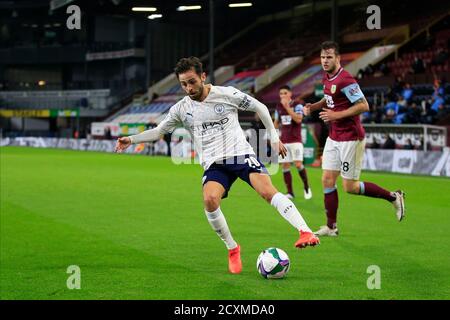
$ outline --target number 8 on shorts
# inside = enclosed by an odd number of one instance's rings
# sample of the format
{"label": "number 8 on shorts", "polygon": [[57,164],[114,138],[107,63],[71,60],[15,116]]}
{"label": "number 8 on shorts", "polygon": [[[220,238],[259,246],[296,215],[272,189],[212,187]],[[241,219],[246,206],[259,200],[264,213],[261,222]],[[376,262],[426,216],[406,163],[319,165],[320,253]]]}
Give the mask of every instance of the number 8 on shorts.
{"label": "number 8 on shorts", "polygon": [[365,147],[365,140],[345,141],[334,141],[328,137],[323,151],[322,170],[340,171],[342,177],[351,180],[359,180],[362,167]]}

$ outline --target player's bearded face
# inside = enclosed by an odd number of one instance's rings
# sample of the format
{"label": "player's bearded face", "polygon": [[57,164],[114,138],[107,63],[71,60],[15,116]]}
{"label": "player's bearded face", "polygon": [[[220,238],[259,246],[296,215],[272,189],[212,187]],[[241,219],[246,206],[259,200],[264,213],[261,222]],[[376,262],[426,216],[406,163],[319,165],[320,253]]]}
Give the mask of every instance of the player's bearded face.
{"label": "player's bearded face", "polygon": [[320,58],[321,56],[321,62],[323,70],[328,73],[334,73],[339,63],[339,56],[337,56],[334,50],[335,49],[329,49],[325,50],[322,50],[321,53]]}
{"label": "player's bearded face", "polygon": [[193,100],[199,100],[202,96],[204,89],[204,82],[206,78],[205,72],[199,75],[193,70],[188,71],[179,75],[179,80],[181,85],[183,89],[189,96]]}

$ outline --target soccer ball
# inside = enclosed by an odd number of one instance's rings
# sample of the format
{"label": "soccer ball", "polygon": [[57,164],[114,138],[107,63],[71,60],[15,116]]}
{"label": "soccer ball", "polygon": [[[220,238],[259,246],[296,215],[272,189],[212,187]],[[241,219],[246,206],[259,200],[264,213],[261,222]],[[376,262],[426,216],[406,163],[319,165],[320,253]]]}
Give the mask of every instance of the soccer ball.
{"label": "soccer ball", "polygon": [[258,271],[264,278],[271,279],[283,278],[287,274],[289,270],[290,265],[290,261],[288,256],[286,252],[278,248],[272,247],[262,251],[258,257],[256,266]]}

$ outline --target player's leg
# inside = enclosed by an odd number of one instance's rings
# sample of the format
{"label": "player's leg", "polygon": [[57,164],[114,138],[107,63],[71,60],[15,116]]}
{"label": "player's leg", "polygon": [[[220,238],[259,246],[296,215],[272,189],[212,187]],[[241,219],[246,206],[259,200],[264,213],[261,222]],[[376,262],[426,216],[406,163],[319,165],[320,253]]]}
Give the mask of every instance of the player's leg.
{"label": "player's leg", "polygon": [[232,236],[228,226],[225,218],[221,210],[220,205],[221,199],[225,192],[225,188],[219,183],[215,181],[208,181],[203,188],[203,199],[204,203],[205,211],[208,221],[213,229],[217,234],[219,238],[223,240],[226,246],[229,250],[237,247],[238,246]]}
{"label": "player's leg", "polygon": [[394,206],[397,218],[400,222],[403,218],[405,213],[404,206],[404,193],[400,190],[393,192],[391,192],[371,182],[365,182],[359,181],[363,160],[365,145],[365,140],[360,141],[343,142],[341,153],[342,157],[342,169],[341,174],[343,178],[343,187],[346,192],[351,194],[383,199],[392,203]]}
{"label": "player's leg", "polygon": [[284,180],[287,192],[286,195],[289,199],[293,199],[295,196],[293,191],[292,182],[292,177],[290,169],[291,165],[291,163],[289,162],[284,162],[286,163],[282,163],[283,178]]}
{"label": "player's leg", "polygon": [[305,247],[309,245],[313,246],[319,244],[319,240],[312,232],[298,210],[293,202],[275,188],[272,183],[269,175],[256,172],[251,172],[248,179],[249,183],[261,197],[277,209],[277,210],[283,217],[286,220],[300,233],[300,239],[295,244],[296,247],[301,248]]}
{"label": "player's leg", "polygon": [[279,156],[278,162],[282,165],[283,177],[286,186],[287,192],[286,196],[290,199],[294,198],[295,196],[293,191],[292,182],[292,177],[290,169],[292,160],[291,159],[291,155],[290,144],[286,144],[287,154],[285,158],[281,158],[283,157]]}
{"label": "player's leg", "polygon": [[312,193],[309,184],[306,169],[303,164],[303,144],[301,143],[293,143],[292,146],[293,161],[301,179],[303,183],[304,187],[304,198],[308,200],[312,198]]}
{"label": "player's leg", "polygon": [[312,198],[312,192],[309,185],[307,173],[306,169],[304,166],[303,161],[294,161],[295,166],[303,183],[304,189],[304,198],[307,199],[307,200]]}
{"label": "player's leg", "polygon": [[229,253],[229,271],[232,273],[240,273],[242,269],[242,264],[240,256],[240,247],[233,238],[224,215],[221,210],[220,205],[222,197],[226,197],[229,189],[234,181],[232,177],[230,177],[224,172],[220,170],[207,170],[204,175],[203,196],[203,200],[207,219],[212,228],[223,242],[225,243]]}
{"label": "player's leg", "polygon": [[312,198],[312,193],[311,189],[309,185],[306,169],[303,164],[303,157],[304,159],[303,152],[303,144],[301,143],[297,143],[294,152],[294,157],[293,157],[296,168],[303,183],[304,187],[304,198],[308,200]]}
{"label": "player's leg", "polygon": [[338,198],[338,193],[336,187],[336,181],[340,173],[340,168],[339,151],[335,142],[328,137],[323,152],[322,163],[322,184],[324,195],[324,204],[327,220],[327,224],[320,227],[315,233],[316,235],[323,236],[337,236],[338,234],[337,224]]}
{"label": "player's leg", "polygon": [[392,202],[396,199],[395,192],[391,192],[373,183],[369,182],[363,182],[358,180],[350,179],[343,178],[343,187],[344,191],[350,194],[357,195],[361,195],[369,197],[384,199],[390,202]]}
{"label": "player's leg", "polygon": [[327,220],[326,225],[321,226],[318,231],[315,232],[316,235],[323,236],[338,236],[337,219],[338,206],[339,202],[338,193],[336,186],[336,181],[340,173],[339,171],[331,170],[323,170],[322,177],[322,183],[324,194],[324,204]]}

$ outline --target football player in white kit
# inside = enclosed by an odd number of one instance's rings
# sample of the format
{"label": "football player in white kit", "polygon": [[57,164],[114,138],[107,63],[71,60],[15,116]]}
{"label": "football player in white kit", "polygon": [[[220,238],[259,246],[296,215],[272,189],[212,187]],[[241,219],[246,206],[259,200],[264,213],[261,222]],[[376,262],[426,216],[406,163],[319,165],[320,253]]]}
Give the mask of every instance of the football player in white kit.
{"label": "football player in white kit", "polygon": [[121,152],[133,144],[154,141],[158,139],[160,135],[173,131],[179,123],[191,133],[200,162],[204,169],[203,180],[203,199],[206,217],[212,228],[224,242],[228,250],[229,269],[231,273],[237,274],[241,272],[242,266],[240,255],[240,246],[233,238],[220,207],[221,198],[226,198],[233,182],[238,178],[248,183],[260,196],[277,209],[280,214],[300,233],[299,239],[295,243],[295,247],[300,248],[320,244],[318,237],[313,234],[292,201],[274,187],[265,167],[258,159],[250,144],[246,140],[244,133],[238,121],[238,110],[257,112],[269,133],[272,144],[282,156],[286,156],[286,149],[279,139],[267,107],[252,97],[232,87],[223,87],[205,84],[206,76],[202,69],[202,65],[199,59],[194,57],[180,59],[175,68],[175,73],[181,85],[187,96],[171,107],[166,117],[157,127],[132,136],[119,138],[116,145],[115,152]]}

